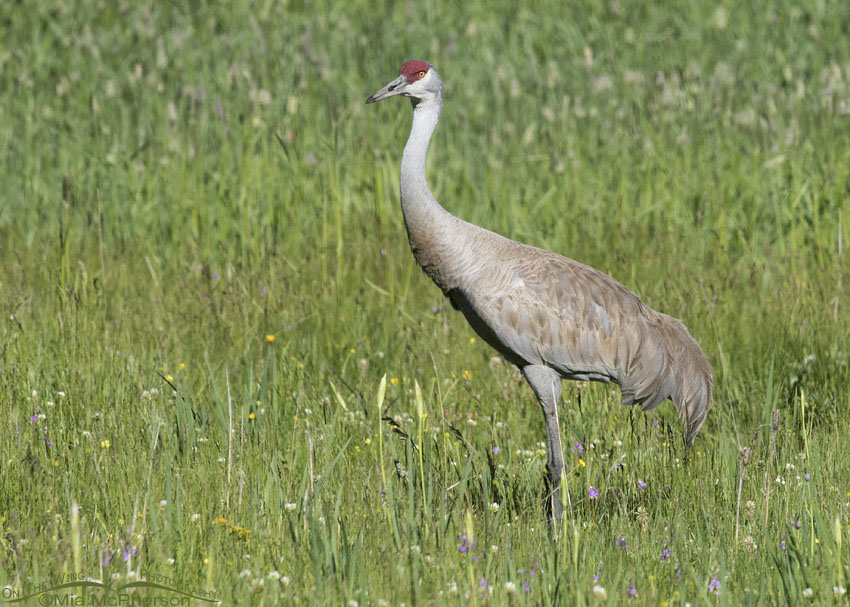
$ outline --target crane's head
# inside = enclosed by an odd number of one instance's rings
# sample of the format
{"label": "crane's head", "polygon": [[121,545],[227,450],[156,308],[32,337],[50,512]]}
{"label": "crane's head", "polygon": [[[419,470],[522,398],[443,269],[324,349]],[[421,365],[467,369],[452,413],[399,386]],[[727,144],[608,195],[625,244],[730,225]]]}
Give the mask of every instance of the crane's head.
{"label": "crane's head", "polygon": [[389,83],[367,99],[365,103],[372,103],[392,96],[399,95],[409,97],[415,100],[422,100],[440,97],[442,92],[442,80],[431,64],[425,61],[408,61],[402,65],[399,71],[399,77]]}

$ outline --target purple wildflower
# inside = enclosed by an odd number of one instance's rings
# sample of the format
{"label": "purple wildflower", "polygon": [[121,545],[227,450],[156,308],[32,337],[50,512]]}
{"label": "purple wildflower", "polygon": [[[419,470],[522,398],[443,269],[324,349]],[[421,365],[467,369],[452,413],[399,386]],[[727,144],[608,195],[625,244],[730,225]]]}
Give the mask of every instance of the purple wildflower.
{"label": "purple wildflower", "polygon": [[500,448],[497,446],[493,446],[492,451],[493,454],[497,454],[500,452]]}
{"label": "purple wildflower", "polygon": [[535,577],[535,573],[533,569],[532,568],[529,572],[531,578],[533,579]]}
{"label": "purple wildflower", "polygon": [[488,585],[485,578],[482,577],[480,581],[480,586],[482,589],[486,589],[488,586]]}
{"label": "purple wildflower", "polygon": [[672,553],[671,552],[670,550],[665,548],[662,552],[660,558],[661,562],[667,561],[670,557]]}
{"label": "purple wildflower", "polygon": [[461,554],[465,554],[469,552],[470,549],[474,549],[476,545],[475,541],[470,541],[466,535],[459,535],[458,537],[461,543],[459,550]]}
{"label": "purple wildflower", "polygon": [[530,586],[528,581],[527,580],[524,584],[524,591],[527,593],[531,592],[530,591]]}
{"label": "purple wildflower", "polygon": [[638,596],[636,588],[632,583],[627,590],[627,594],[631,597],[636,597]]}
{"label": "purple wildflower", "polygon": [[779,547],[784,550],[786,545],[785,541],[783,540],[779,542]]}
{"label": "purple wildflower", "polygon": [[597,499],[599,496],[599,492],[595,487],[591,486],[590,485],[588,492],[589,497],[592,499]]}
{"label": "purple wildflower", "polygon": [[720,584],[718,575],[713,575],[709,584],[708,587],[709,592],[714,592],[715,596],[719,596],[719,592],[721,584]]}
{"label": "purple wildflower", "polygon": [[647,484],[642,479],[638,479],[637,484],[638,489],[641,491],[645,491],[647,487]]}
{"label": "purple wildflower", "polygon": [[576,453],[580,456],[583,456],[584,452],[584,448],[580,442],[576,442],[576,443],[571,449],[571,451]]}
{"label": "purple wildflower", "polygon": [[29,420],[31,423],[35,423],[36,422],[38,418],[37,414],[33,414],[30,418]]}
{"label": "purple wildflower", "polygon": [[113,559],[113,555],[110,551],[106,550],[102,552],[100,561],[102,566],[105,567],[111,563]]}
{"label": "purple wildflower", "polygon": [[806,482],[809,482],[810,480],[810,475],[807,471],[804,475],[804,478]]}
{"label": "purple wildflower", "polygon": [[624,550],[628,550],[629,548],[626,537],[624,536],[618,537],[620,538],[615,539],[615,546],[624,548]]}
{"label": "purple wildflower", "polygon": [[131,557],[136,554],[136,548],[134,547],[126,547],[123,551],[123,559],[125,562],[130,560]]}
{"label": "purple wildflower", "polygon": [[660,425],[658,420],[654,420],[653,423],[654,427],[659,427],[659,425]]}
{"label": "purple wildflower", "polygon": [[594,575],[593,580],[594,583],[598,582],[600,575],[599,573],[598,573]]}
{"label": "purple wildflower", "polygon": [[218,280],[219,278],[219,274],[217,273],[213,273],[212,275],[212,279],[214,280]]}

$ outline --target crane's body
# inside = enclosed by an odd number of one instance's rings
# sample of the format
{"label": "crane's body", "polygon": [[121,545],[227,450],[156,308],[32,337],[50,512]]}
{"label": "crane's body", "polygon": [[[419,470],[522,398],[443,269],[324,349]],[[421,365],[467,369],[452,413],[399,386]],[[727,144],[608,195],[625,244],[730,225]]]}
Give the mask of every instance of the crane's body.
{"label": "crane's body", "polygon": [[424,61],[405,62],[398,78],[366,101],[373,102],[395,94],[412,97],[414,120],[401,163],[401,203],[411,248],[417,263],[466,318],[478,335],[523,372],[543,408],[547,433],[548,469],[554,516],[561,517],[560,496],[555,492],[564,466],[558,429],[557,406],[562,378],[618,383],[621,389],[623,405],[639,405],[649,410],[668,398],[674,402],[687,427],[685,441],[690,444],[704,421],[711,404],[713,376],[705,355],[680,321],[647,307],[635,294],[614,279],[590,267],[557,254],[517,242],[452,216],[434,199],[425,178],[425,156],[442,107],[442,81],[432,66]]}

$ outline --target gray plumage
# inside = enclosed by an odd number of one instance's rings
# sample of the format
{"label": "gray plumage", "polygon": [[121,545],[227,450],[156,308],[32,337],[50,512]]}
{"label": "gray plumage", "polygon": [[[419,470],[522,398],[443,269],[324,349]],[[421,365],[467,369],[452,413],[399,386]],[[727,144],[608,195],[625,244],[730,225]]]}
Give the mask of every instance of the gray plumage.
{"label": "gray plumage", "polygon": [[[685,443],[691,443],[701,426],[711,405],[713,376],[705,355],[680,321],[647,307],[634,293],[604,273],[560,255],[511,240],[450,215],[433,197],[425,178],[425,158],[432,133],[438,120],[442,104],[442,81],[434,68],[425,62],[408,62],[401,67],[400,76],[366,101],[373,102],[396,94],[410,97],[413,103],[413,122],[401,163],[401,203],[411,248],[416,261],[488,344],[522,370],[543,408],[546,422],[550,489],[557,487],[564,464],[557,424],[557,406],[561,378],[618,383],[621,388],[623,405],[638,405],[647,411],[669,398],[673,401],[686,425]],[[561,506],[558,494],[553,495],[553,514],[560,518]]]}

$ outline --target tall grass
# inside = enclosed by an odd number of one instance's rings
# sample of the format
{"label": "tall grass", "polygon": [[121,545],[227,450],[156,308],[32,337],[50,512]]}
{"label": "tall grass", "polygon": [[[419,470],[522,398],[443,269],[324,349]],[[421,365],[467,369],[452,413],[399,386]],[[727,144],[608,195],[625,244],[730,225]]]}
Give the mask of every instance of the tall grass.
{"label": "tall grass", "polygon": [[[0,436],[0,585],[15,591],[73,572],[119,586],[155,569],[185,585],[214,589],[229,604],[623,604],[833,604],[846,583],[850,428],[850,344],[847,252],[850,180],[850,4],[753,2],[744,7],[711,3],[538,3],[528,9],[480,2],[438,4],[257,2],[253,3],[39,2],[0,5],[0,405],[8,423]],[[414,265],[398,206],[398,165],[410,118],[406,103],[362,104],[408,58],[428,58],[446,80],[445,107],[429,159],[429,180],[436,197],[453,213],[510,237],[563,253],[613,275],[657,309],[683,319],[709,355],[716,375],[715,406],[693,450],[684,451],[680,424],[669,405],[648,414],[619,407],[616,387],[565,383],[561,415],[572,515],[554,541],[543,505],[542,415],[518,373],[479,340]]]}

